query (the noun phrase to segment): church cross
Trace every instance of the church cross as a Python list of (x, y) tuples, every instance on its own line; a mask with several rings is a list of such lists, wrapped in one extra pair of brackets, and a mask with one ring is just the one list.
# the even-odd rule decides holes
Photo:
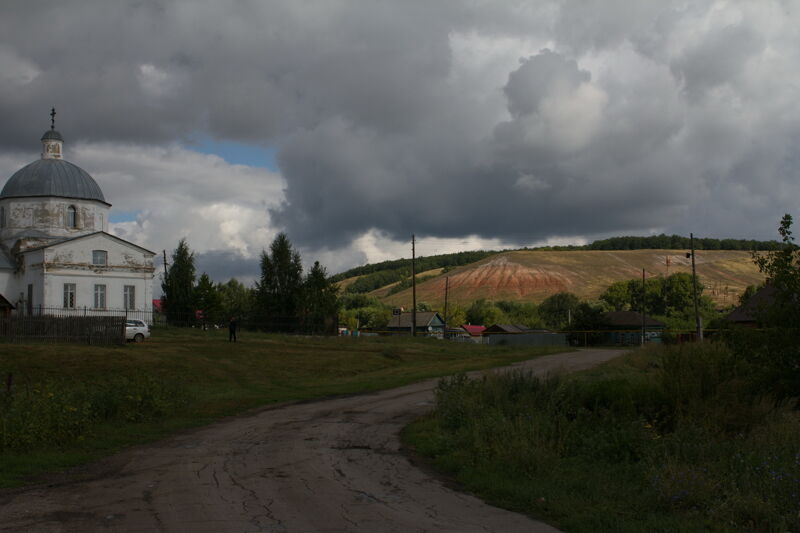
[(56, 113), (54, 106), (51, 110), (50, 117), (51, 115), (51, 130), (54, 130), (54, 122), (56, 114)]

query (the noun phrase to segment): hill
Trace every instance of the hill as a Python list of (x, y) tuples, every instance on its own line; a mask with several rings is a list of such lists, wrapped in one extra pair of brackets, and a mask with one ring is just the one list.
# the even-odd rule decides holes
[[(457, 267), (417, 283), (417, 301), (427, 303), (436, 308), (441, 308), (444, 300), (445, 277), (449, 277), (449, 301), (464, 305), (481, 298), (493, 300), (523, 300), (538, 303), (554, 293), (568, 290), (582, 299), (595, 299), (613, 282), (640, 278), (643, 267), (649, 277), (691, 271), (691, 260), (686, 258), (682, 250), (577, 250), (561, 251), (537, 250), (500, 252), (471, 264)], [(750, 252), (733, 250), (705, 250), (697, 253), (696, 262), (697, 272), (707, 294), (719, 305), (733, 305), (748, 285), (761, 283), (764, 278), (753, 263)], [(412, 301), (411, 288), (394, 293), (384, 286), (369, 293), (392, 305), (409, 307)]]
[[(428, 279), (430, 272), (439, 271), (446, 273), (457, 267), (471, 264), (483, 259), (510, 252), (572, 252), (598, 250), (606, 251), (645, 250), (650, 252), (685, 251), (690, 248), (690, 239), (680, 235), (661, 235), (639, 237), (633, 236), (624, 236), (595, 241), (586, 245), (551, 246), (529, 249), (494, 251), (472, 251), (421, 257), (416, 258), (416, 268), (418, 275), (418, 282), (423, 281), (419, 273), (426, 271)], [(356, 267), (332, 276), (332, 280), (338, 283), (343, 292), (354, 293), (370, 293), (381, 298), (392, 295), (410, 286), (411, 259), (398, 259)], [(697, 251), (761, 251), (778, 249), (782, 245), (776, 241), (762, 241), (739, 239), (695, 238), (693, 243)]]

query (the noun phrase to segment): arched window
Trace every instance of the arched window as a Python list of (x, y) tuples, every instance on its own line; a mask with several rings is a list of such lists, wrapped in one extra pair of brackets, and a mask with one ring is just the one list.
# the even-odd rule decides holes
[(69, 228), (77, 228), (76, 209), (74, 206), (71, 205), (67, 208), (66, 225)]
[(4, 207), (0, 207), (0, 228), (4, 228), (6, 224), (5, 219), (5, 209)]

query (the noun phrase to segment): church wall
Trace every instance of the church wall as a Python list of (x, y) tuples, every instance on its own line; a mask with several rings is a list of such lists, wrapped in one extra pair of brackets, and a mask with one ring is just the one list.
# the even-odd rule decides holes
[(47, 272), (45, 279), (46, 307), (57, 308), (63, 308), (64, 284), (74, 284), (76, 290), (75, 309), (94, 310), (94, 291), (95, 285), (106, 285), (106, 310), (124, 310), (124, 286), (130, 285), (135, 287), (134, 311), (150, 311), (152, 306), (150, 290), (152, 276), (138, 273), (126, 272), (107, 273), (99, 276), (91, 273), (78, 273), (70, 271)]
[[(5, 216), (0, 233), (0, 242), (11, 249), (19, 238), (42, 233), (54, 238), (70, 238), (107, 229), (109, 206), (97, 201), (60, 198), (51, 197), (49, 198), (7, 198), (0, 200)], [(76, 227), (67, 227), (67, 211), (70, 205), (76, 208)]]
[[(103, 234), (93, 236), (52, 246), (45, 249), (44, 264), (47, 273), (45, 290), (48, 306), (63, 307), (63, 283), (74, 283), (76, 287), (76, 307), (85, 307), (90, 309), (94, 308), (94, 285), (106, 285), (106, 309), (124, 309), (124, 285), (131, 285), (135, 286), (135, 310), (150, 311), (152, 304), (153, 254), (126, 244)], [(95, 250), (107, 252), (107, 265), (97, 265), (93, 263), (93, 254)]]

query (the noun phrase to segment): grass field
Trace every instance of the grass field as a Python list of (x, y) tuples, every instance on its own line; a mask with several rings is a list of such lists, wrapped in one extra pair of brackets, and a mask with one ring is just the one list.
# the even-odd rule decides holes
[(535, 516), (570, 533), (776, 532), (800, 531), (800, 414), (792, 402), (775, 403), (767, 395), (748, 387), (749, 363), (721, 345), (706, 344), (701, 346), (661, 347), (640, 350), (589, 371), (564, 378), (541, 379), (518, 372), (472, 380), (459, 376), (441, 381), (437, 390), (435, 412), (404, 429), (403, 439), (443, 471), (488, 502)]
[(104, 456), (130, 445), (154, 440), (171, 433), (268, 404), (371, 391), (398, 386), (427, 378), (502, 365), (558, 350), (554, 348), (519, 348), (452, 343), (422, 338), (350, 338), (294, 337), (241, 332), (239, 343), (227, 343), (227, 331), (157, 330), (149, 342), (118, 347), (66, 345), (0, 345), (0, 486), (7, 487), (26, 483), (38, 476)]

